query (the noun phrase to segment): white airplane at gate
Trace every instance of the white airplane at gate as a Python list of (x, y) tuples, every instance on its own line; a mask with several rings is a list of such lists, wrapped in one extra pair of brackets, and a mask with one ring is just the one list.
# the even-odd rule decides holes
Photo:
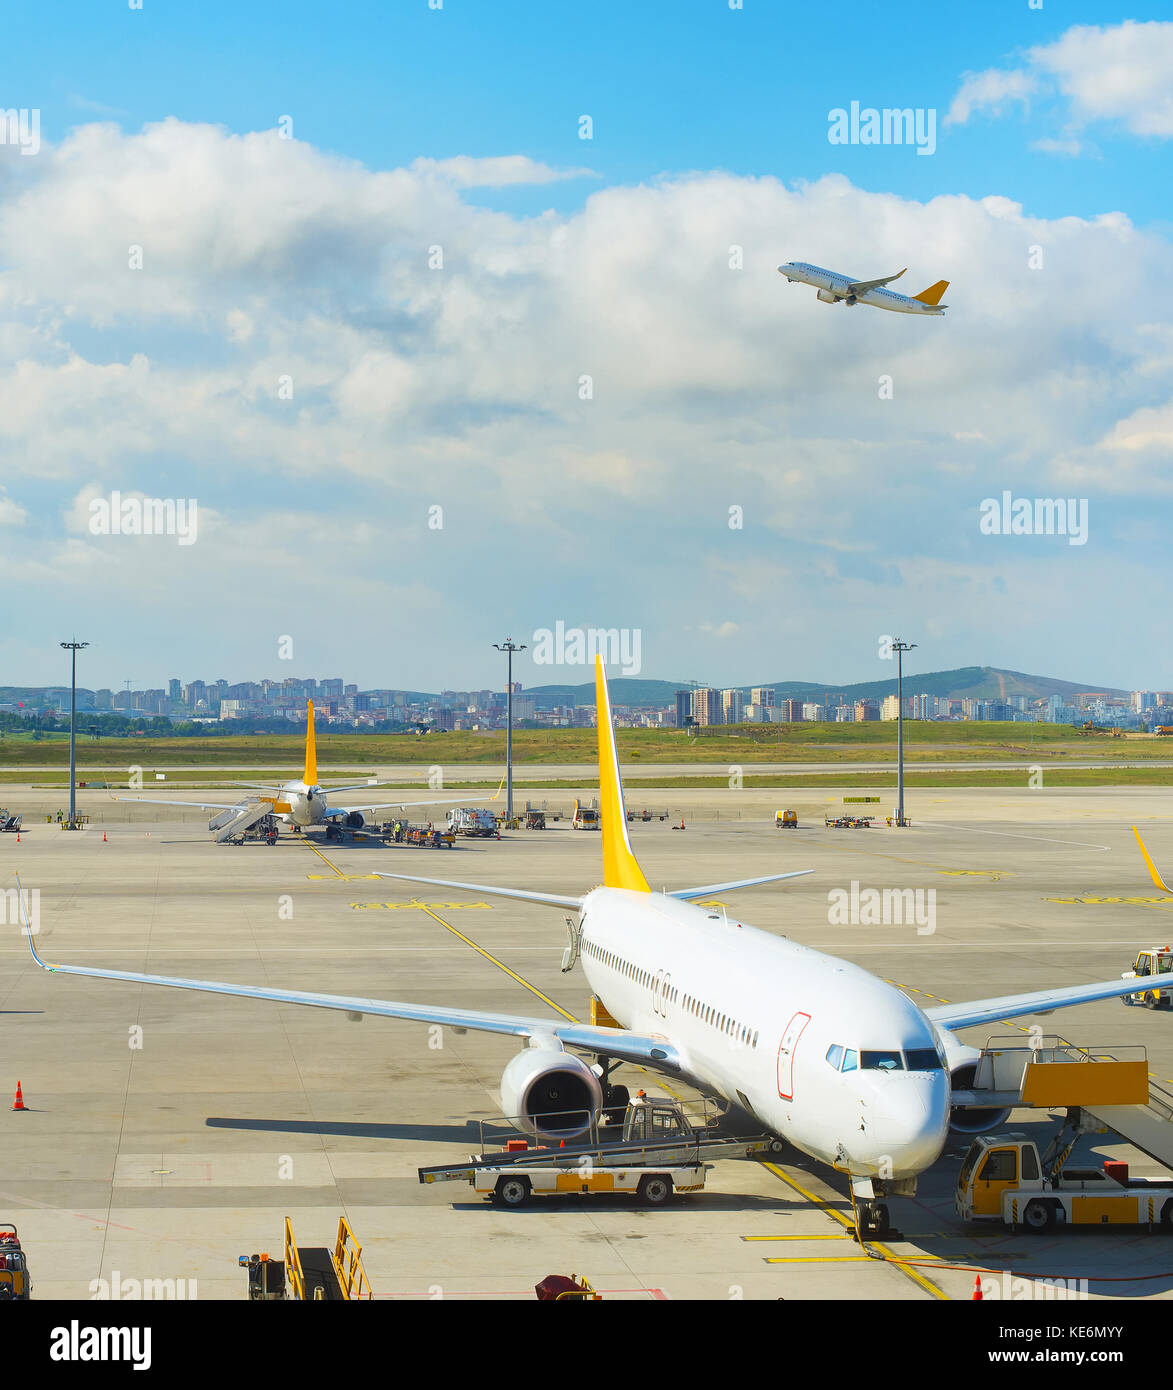
[(975, 1134), (998, 1128), (1008, 1111), (964, 1110), (951, 1103), (951, 1088), (969, 1088), (979, 1052), (956, 1038), (955, 1030), (1135, 992), (1135, 981), (1117, 979), (925, 1009), (897, 989), (850, 962), (754, 928), (696, 901), (811, 871), (795, 871), (662, 892), (652, 891), (630, 847), (606, 681), (599, 659), (596, 674), (604, 884), (580, 896), (384, 873), (386, 877), (574, 909), (573, 945), (593, 995), (618, 1026), (509, 1014), (47, 963), (28, 939), (36, 963), (49, 971), (411, 1020), (518, 1037), (525, 1044), (503, 1070), (501, 1108), (541, 1139), (576, 1138), (603, 1107), (623, 1098), (610, 1076), (618, 1063), (636, 1063), (720, 1097), (805, 1153), (849, 1173), (864, 1231), (881, 1232), (888, 1226), (884, 1195), (914, 1191), (916, 1176), (937, 1160), (950, 1128)]
[(860, 281), (846, 275), (806, 263), (791, 262), (779, 266), (777, 271), (791, 282), (804, 283), (816, 288), (818, 301), (829, 303), (843, 303), (850, 307), (858, 303), (891, 311), (912, 314), (943, 315), (947, 306), (939, 302), (950, 282), (941, 280), (914, 296), (907, 296), (884, 288), (905, 273), (903, 269), (894, 275), (869, 281)]
[(328, 836), (338, 836), (343, 828), (351, 830), (361, 829), (365, 823), (364, 812), (452, 802), (452, 795), (419, 801), (363, 802), (343, 807), (329, 807), (328, 794), (365, 789), (377, 784), (367, 782), (326, 788), (318, 784), (314, 705), (308, 699), (304, 771), (302, 777), (279, 785), (246, 783), (235, 784), (269, 794), (245, 798), (233, 804), (145, 797), (113, 797), (117, 800), (191, 807), (237, 813), (235, 820), (226, 814), (214, 819), (209, 828), (243, 828), (270, 813), (297, 831), (307, 828), (325, 826)]

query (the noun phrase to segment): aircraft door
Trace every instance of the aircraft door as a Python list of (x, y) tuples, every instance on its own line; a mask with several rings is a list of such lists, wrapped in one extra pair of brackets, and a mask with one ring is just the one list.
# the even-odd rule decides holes
[(811, 1017), (808, 1013), (800, 1012), (794, 1015), (788, 1024), (782, 1038), (778, 1052), (777, 1067), (777, 1087), (779, 1097), (786, 1100), (793, 1100), (794, 1055), (800, 1038)]

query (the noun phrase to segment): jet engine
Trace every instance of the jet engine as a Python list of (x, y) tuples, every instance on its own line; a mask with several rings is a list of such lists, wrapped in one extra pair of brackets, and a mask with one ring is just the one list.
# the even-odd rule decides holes
[(539, 1140), (569, 1140), (587, 1132), (603, 1106), (602, 1086), (594, 1071), (576, 1055), (544, 1046), (539, 1048), (528, 1048), (513, 1058), (506, 1067), (501, 1080), (502, 1112)]
[(838, 296), (828, 290), (818, 289), (816, 297), (819, 301), (826, 303), (836, 303), (838, 300)]
[[(947, 1031), (942, 1037), (953, 1090), (966, 1090), (972, 1088), (981, 1051), (958, 1042)], [(950, 1127), (953, 1132), (968, 1135), (977, 1135), (991, 1132), (1003, 1125), (1011, 1113), (1010, 1109), (981, 1109), (955, 1106), (950, 1109)]]
[(363, 814), (357, 811), (351, 811), (344, 816), (343, 822), (348, 829), (355, 830), (362, 829), (365, 824), (365, 820)]

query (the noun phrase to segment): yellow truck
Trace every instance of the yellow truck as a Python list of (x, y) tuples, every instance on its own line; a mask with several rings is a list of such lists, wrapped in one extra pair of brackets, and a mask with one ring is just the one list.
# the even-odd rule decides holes
[[(1167, 946), (1160, 948), (1141, 949), (1131, 971), (1122, 973), (1122, 979), (1136, 978), (1138, 981), (1173, 973), (1173, 949)], [(1173, 978), (1162, 987), (1144, 987), (1136, 994), (1120, 996), (1126, 1006), (1141, 1006), (1167, 1009), (1173, 1006)]]
[(1062, 1129), (1043, 1155), (1026, 1135), (1012, 1132), (977, 1137), (971, 1146), (959, 1172), (955, 1194), (955, 1208), (961, 1221), (996, 1221), (1040, 1232), (1064, 1225), (1148, 1225), (1173, 1229), (1173, 1178), (1130, 1178), (1127, 1162), (1108, 1160), (1093, 1168), (1069, 1168), (1064, 1166), (1080, 1133), (1087, 1132), (1076, 1119)]

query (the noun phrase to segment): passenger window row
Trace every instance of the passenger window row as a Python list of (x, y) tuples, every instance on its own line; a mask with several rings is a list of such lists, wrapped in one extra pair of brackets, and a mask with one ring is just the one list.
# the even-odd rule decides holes
[[(683, 1007), (700, 1020), (750, 1048), (758, 1048), (761, 1032), (733, 1019), (730, 1015), (686, 993), (683, 997)], [(595, 942), (583, 939), (581, 946), (583, 953), (640, 984), (650, 987), (654, 981), (653, 973), (639, 967), (614, 952), (601, 947)], [(680, 988), (669, 984), (663, 992), (664, 1002), (675, 1003), (680, 999)]]

